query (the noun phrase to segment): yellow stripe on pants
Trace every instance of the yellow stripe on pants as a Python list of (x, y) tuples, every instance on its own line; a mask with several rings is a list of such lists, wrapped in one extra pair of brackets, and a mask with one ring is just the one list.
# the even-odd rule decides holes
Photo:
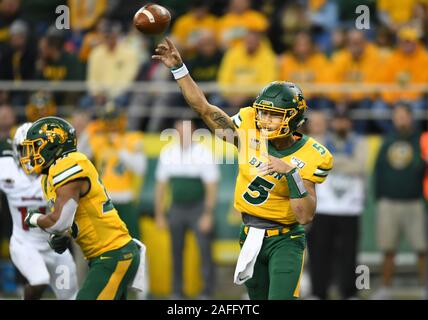
[(131, 259), (127, 260), (119, 261), (116, 267), (107, 284), (98, 296), (96, 300), (113, 300), (115, 297), (120, 284), (124, 277), (131, 264), (132, 260), (133, 259)]
[(302, 262), (301, 269), (297, 285), (294, 291), (293, 296), (297, 298), (300, 294), (300, 284), (303, 271), (304, 265), (305, 256), (306, 252), (306, 248), (303, 252)]

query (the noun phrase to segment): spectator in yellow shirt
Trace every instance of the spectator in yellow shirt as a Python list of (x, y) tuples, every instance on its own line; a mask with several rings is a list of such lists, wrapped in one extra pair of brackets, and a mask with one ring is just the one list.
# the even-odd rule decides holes
[(201, 33), (205, 30), (216, 33), (217, 22), (217, 18), (213, 15), (209, 13), (209, 8), (207, 0), (194, 0), (191, 4), (191, 8), (189, 12), (177, 18), (177, 19), (172, 29), (172, 34), (176, 39), (178, 44), (182, 49), (184, 54), (188, 56), (194, 54), (197, 47), (197, 43)]
[[(331, 83), (342, 84), (355, 84), (356, 86), (365, 84), (376, 83), (378, 79), (379, 68), (382, 64), (381, 55), (377, 47), (373, 44), (367, 41), (365, 34), (361, 31), (357, 30), (350, 30), (346, 36), (346, 47), (334, 54), (330, 66), (330, 71), (329, 75)], [(360, 113), (372, 108), (375, 95), (365, 93), (357, 88), (355, 92), (345, 92), (338, 94), (335, 93), (330, 96), (339, 104), (346, 106), (346, 108)], [(366, 119), (362, 119), (354, 121), (354, 127), (357, 132), (361, 134), (366, 133), (370, 122)], [(376, 121), (376, 126), (383, 126), (384, 122), (380, 121)]]
[[(250, 105), (255, 95), (264, 84), (276, 80), (278, 75), (277, 72), (276, 57), (270, 46), (263, 42), (264, 30), (261, 30), (254, 26), (249, 26), (244, 42), (227, 50), (223, 59), (219, 70), (218, 81), (221, 89), (229, 105), (235, 108), (239, 108), (245, 105)], [(246, 91), (235, 91), (238, 85), (240, 89), (246, 89)], [(227, 90), (234, 87), (234, 89)]]
[(378, 0), (377, 2), (378, 14), (379, 20), (391, 31), (395, 33), (402, 27), (408, 23), (412, 17), (414, 9), (418, 2), (423, 2), (426, 4), (427, 0)]
[(121, 27), (119, 23), (115, 22), (108, 22), (104, 37), (104, 43), (97, 46), (89, 55), (87, 73), (87, 78), (90, 94), (93, 96), (107, 94), (109, 98), (115, 98), (126, 94), (126, 90), (132, 83), (135, 77), (139, 67), (139, 62), (138, 55), (135, 49), (119, 41), (119, 37), (121, 33)]
[[(334, 83), (353, 83), (358, 84), (371, 83), (375, 83), (378, 79), (377, 75), (379, 71), (378, 67), (381, 64), (379, 51), (375, 45), (368, 42), (363, 32), (358, 30), (350, 30), (347, 34), (346, 47), (338, 52), (333, 56), (330, 68), (330, 80)], [(356, 92), (354, 93), (345, 93), (338, 95), (334, 95), (334, 97), (337, 101), (352, 102), (360, 101), (366, 97), (367, 95), (363, 93)]]
[(403, 90), (397, 91), (384, 91), (382, 97), (385, 102), (381, 108), (388, 109), (386, 104), (391, 104), (399, 100), (405, 100), (410, 103), (414, 109), (419, 109), (427, 107), (422, 98), (421, 92), (410, 91), (406, 87), (413, 84), (428, 83), (428, 74), (423, 71), (428, 69), (428, 54), (425, 48), (418, 42), (419, 35), (415, 28), (405, 27), (400, 30), (398, 34), (398, 46), (385, 63), (382, 69), (381, 82), (388, 84), (396, 84), (403, 88)]
[(268, 21), (264, 15), (250, 8), (251, 4), (249, 0), (230, 0), (229, 9), (226, 14), (219, 19), (218, 26), (220, 41), (222, 48), (228, 48), (242, 42), (246, 34), (247, 29), (250, 25), (262, 30), (266, 30), (268, 26)]
[[(316, 51), (311, 38), (309, 34), (305, 32), (301, 32), (296, 35), (293, 46), (292, 52), (283, 54), (280, 60), (280, 80), (283, 80), (298, 83), (305, 90), (305, 83), (308, 84), (322, 83), (326, 81), (327, 64), (327, 60), (324, 54)], [(309, 95), (308, 104), (312, 108), (327, 108), (331, 106), (331, 103), (316, 94), (317, 95)]]

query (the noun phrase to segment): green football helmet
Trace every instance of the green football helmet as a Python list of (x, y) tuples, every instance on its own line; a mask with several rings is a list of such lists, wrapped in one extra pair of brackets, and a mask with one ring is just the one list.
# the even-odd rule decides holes
[(75, 130), (71, 124), (60, 118), (51, 116), (42, 118), (33, 123), (27, 132), (26, 138), (22, 143), (22, 149), (20, 161), (23, 168), (27, 174), (36, 174), (47, 173), (48, 168), (52, 165), (55, 160), (68, 153), (76, 151), (77, 145), (77, 140)]
[[(264, 87), (257, 97), (253, 105), (256, 110), (256, 124), (259, 129), (265, 131), (268, 139), (274, 139), (289, 136), (294, 132), (305, 122), (304, 113), (307, 108), (306, 102), (303, 96), (301, 89), (294, 83), (282, 81), (275, 81)], [(279, 126), (274, 130), (267, 130), (270, 124), (269, 120), (265, 121), (261, 115), (266, 112), (283, 116)]]

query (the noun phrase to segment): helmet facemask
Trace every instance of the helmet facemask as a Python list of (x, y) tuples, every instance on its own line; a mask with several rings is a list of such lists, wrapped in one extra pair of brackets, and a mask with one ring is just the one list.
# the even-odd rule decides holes
[[(262, 104), (258, 103), (254, 103), (253, 106), (256, 111), (256, 119), (257, 127), (266, 135), (269, 140), (279, 138), (290, 136), (294, 131), (304, 123), (304, 120), (298, 120), (297, 116), (302, 113), (301, 110), (304, 111), (307, 107), (305, 102), (302, 98), (301, 100), (296, 97), (298, 99), (299, 103), (297, 108), (287, 108), (275, 107), (271, 104), (265, 103)], [(283, 118), (278, 123), (278, 127), (273, 130), (269, 130), (269, 126), (273, 123), (268, 118), (280, 116)], [(265, 113), (270, 113), (270, 116), (263, 114)]]
[(22, 149), (20, 158), (20, 162), (23, 169), (27, 174), (41, 174), (44, 168), (45, 160), (41, 153), (44, 148), (45, 148), (47, 144), (47, 140), (41, 139), (43, 138), (39, 138), (34, 140), (27, 140), (23, 141), (22, 145)]
[(28, 122), (19, 126), (16, 131), (13, 138), (12, 143), (12, 151), (13, 157), (17, 164), (20, 166), (20, 159), (22, 158), (23, 146), (23, 141), (25, 140), (28, 129), (31, 127), (32, 123)]
[(40, 119), (32, 124), (28, 130), (25, 139), (22, 143), (22, 154), (20, 158), (20, 162), (24, 170), (28, 174), (46, 174), (50, 166), (59, 158), (71, 152), (76, 152), (77, 140), (75, 134), (75, 129), (66, 121), (60, 118), (54, 117), (46, 117)]

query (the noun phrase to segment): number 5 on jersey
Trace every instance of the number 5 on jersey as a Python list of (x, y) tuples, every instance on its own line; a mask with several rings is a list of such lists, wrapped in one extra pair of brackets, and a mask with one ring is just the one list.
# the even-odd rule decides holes
[[(248, 192), (248, 191), (244, 193), (243, 198), (249, 203), (255, 205), (259, 205), (263, 203), (267, 200), (269, 196), (269, 192), (274, 186), (274, 184), (258, 176), (249, 184), (248, 188), (252, 193)], [(253, 194), (256, 193), (255, 197)]]

